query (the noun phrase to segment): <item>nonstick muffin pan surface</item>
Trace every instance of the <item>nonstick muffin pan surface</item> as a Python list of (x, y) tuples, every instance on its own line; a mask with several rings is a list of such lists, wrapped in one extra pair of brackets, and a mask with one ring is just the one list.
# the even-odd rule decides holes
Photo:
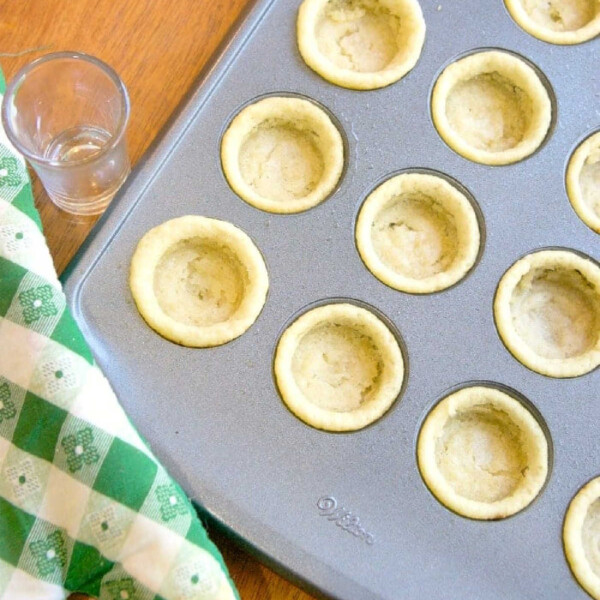
[[(95, 355), (136, 426), (186, 492), (214, 518), (235, 532), (249, 548), (313, 590), (337, 599), (430, 599), (587, 598), (571, 574), (563, 553), (562, 526), (568, 503), (582, 485), (600, 473), (600, 369), (573, 379), (551, 379), (525, 368), (503, 345), (494, 323), (493, 302), (499, 279), (513, 263), (526, 254), (546, 247), (564, 247), (600, 260), (600, 237), (579, 219), (566, 196), (565, 175), (568, 159), (581, 141), (600, 128), (599, 39), (566, 48), (532, 38), (513, 21), (501, 0), (421, 1), (427, 32), (422, 54), (414, 69), (397, 83), (377, 91), (359, 92), (329, 84), (302, 62), (296, 44), (296, 0), (261, 0), (254, 6), (157, 145), (148, 154), (81, 251), (64, 279), (71, 308)], [(150, 228), (188, 213), (231, 221), (249, 235), (263, 253), (271, 284), (265, 307), (252, 327), (238, 339), (213, 349), (183, 348), (158, 336), (137, 313), (128, 285), (129, 264), (136, 244)], [(540, 419), (549, 442), (549, 478), (535, 502), (508, 519), (487, 522), (466, 519), (443, 507), (424, 484), (417, 466), (416, 443), (423, 420), (434, 405), (458, 387), (485, 382), (514, 390)], [(399, 398), (381, 419), (359, 432), (333, 433), (313, 429), (294, 416), (281, 401), (272, 374), (274, 350), (284, 329), (309, 308), (332, 301), (354, 302), (375, 312), (397, 337), (405, 357), (405, 382)], [(435, 294), (413, 295), (390, 289), (367, 270), (355, 246), (355, 221), (362, 202), (382, 181), (404, 170), (432, 170), (462, 185), (476, 204), (483, 246), (471, 272), (454, 286)], [(325, 107), (343, 134), (347, 162), (339, 185), (329, 198), (306, 212), (289, 215), (269, 214), (245, 203), (229, 188), (220, 163), (220, 139), (233, 117), (247, 104), (268, 94), (300, 95)], [(547, 139), (533, 155), (512, 165), (494, 167), (473, 163), (452, 151), (439, 136), (430, 117), (430, 95), (437, 77), (451, 61), (481, 48), (505, 49), (529, 60), (549, 83), (554, 115)]]

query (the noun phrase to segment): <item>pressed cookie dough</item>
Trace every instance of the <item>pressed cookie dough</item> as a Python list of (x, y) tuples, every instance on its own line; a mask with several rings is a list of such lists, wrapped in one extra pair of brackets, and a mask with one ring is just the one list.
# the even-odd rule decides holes
[(369, 310), (348, 303), (334, 303), (314, 308), (303, 314), (286, 329), (277, 346), (274, 363), (274, 372), (277, 385), (283, 400), (290, 410), (305, 422), (317, 428), (333, 431), (346, 431), (360, 429), (382, 416), (399, 396), (404, 376), (404, 362), (398, 342), (385, 324)]
[(221, 148), (221, 156), (224, 173), (233, 190), (244, 200), (256, 208), (275, 213), (294, 213), (306, 210), (322, 202), (335, 188), (342, 174), (344, 162), (344, 146), (342, 136), (327, 114), (314, 103), (300, 98), (272, 96), (247, 106), (234, 118), (223, 137)]
[(440, 176), (426, 173), (403, 173), (387, 180), (372, 192), (361, 207), (356, 226), (356, 241), (359, 252), (366, 266), (380, 280), (393, 288), (410, 293), (429, 293), (444, 289), (459, 281), (472, 267), (478, 255), (480, 240), (479, 224), (472, 204), (457, 188)]
[(418, 463), (423, 478), (431, 491), (441, 503), (461, 515), (476, 519), (497, 519), (509, 516), (525, 508), (536, 497), (546, 480), (548, 469), (548, 450), (546, 437), (537, 420), (522, 403), (501, 390), (485, 386), (471, 386), (452, 393), (437, 404), (428, 415), (419, 434), (418, 445)]
[(587, 41), (600, 33), (600, 0), (504, 0), (510, 13), (517, 23), (526, 31), (535, 37), (544, 41), (556, 44), (575, 44)]
[(600, 132), (596, 132), (581, 143), (571, 157), (567, 170), (566, 180), (568, 196), (574, 209), (587, 226), (596, 232), (600, 234)]
[(563, 538), (566, 557), (573, 573), (580, 585), (596, 600), (600, 600), (600, 477), (597, 477), (581, 488), (570, 503), (565, 518), (563, 530)]
[(152, 229), (142, 237), (132, 257), (130, 273), (130, 287), (139, 312), (151, 327), (164, 337), (182, 345), (200, 347), (216, 346), (227, 342), (243, 334), (257, 318), (264, 304), (268, 288), (268, 275), (262, 255), (248, 236), (234, 225), (223, 221), (197, 216), (185, 216), (168, 221)]
[(506, 51), (492, 50), (476, 52), (458, 60), (447, 67), (435, 83), (431, 103), (434, 123), (440, 135), (449, 146), (464, 157), (476, 162), (492, 165), (502, 165), (516, 162), (532, 154), (544, 141), (551, 122), (552, 106), (548, 93), (534, 69), (521, 59)]
[(554, 377), (572, 377), (584, 374), (592, 370), (600, 364), (600, 267), (590, 260), (568, 250), (543, 250), (528, 255), (513, 264), (503, 276), (498, 287), (494, 303), (494, 313), (499, 334), (510, 352), (524, 365), (542, 374)]
[(388, 85), (398, 80), (414, 67), (419, 57), (425, 36), (425, 25), (420, 7), (417, 0), (304, 0), (299, 10), (297, 28), (299, 50), (307, 65), (327, 80), (340, 86), (355, 89), (374, 89)]

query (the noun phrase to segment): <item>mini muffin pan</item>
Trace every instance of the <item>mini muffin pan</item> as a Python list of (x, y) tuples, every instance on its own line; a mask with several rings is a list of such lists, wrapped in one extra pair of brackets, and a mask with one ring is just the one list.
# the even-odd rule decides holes
[[(573, 379), (547, 378), (524, 367), (504, 346), (494, 325), (493, 300), (500, 277), (522, 256), (544, 247), (565, 247), (600, 260), (600, 237), (579, 219), (566, 196), (565, 173), (569, 158), (581, 140), (600, 128), (598, 59), (600, 39), (564, 48), (545, 43), (524, 32), (513, 20), (501, 0), (421, 1), (427, 32), (422, 54), (414, 69), (399, 82), (377, 91), (357, 92), (328, 83), (303, 63), (296, 42), (297, 0), (258, 0), (172, 124), (132, 176), (70, 268), (64, 283), (73, 313), (129, 415), (157, 455), (198, 505), (236, 534), (249, 549), (313, 591), (338, 599), (421, 599), (504, 600), (508, 598), (587, 598), (569, 571), (560, 535), (569, 501), (586, 482), (599, 474), (600, 369)], [(180, 347), (155, 333), (138, 313), (128, 286), (129, 263), (137, 243), (148, 230), (164, 221), (190, 213), (230, 221), (251, 236), (265, 258), (271, 287), (259, 319), (239, 338), (218, 348), (200, 349)], [(456, 387), (480, 382), (509, 387), (525, 398), (541, 415), (554, 450), (545, 487), (530, 506), (510, 518), (486, 522), (461, 517), (439, 503), (420, 478), (415, 447), (423, 420), (434, 405)], [(312, 306), (332, 300), (373, 306), (401, 336), (405, 358), (405, 384), (398, 400), (378, 421), (359, 431), (335, 434), (310, 427), (293, 415), (279, 397), (272, 370), (276, 342), (294, 318)], [(354, 243), (356, 217), (365, 198), (393, 173), (428, 168), (459, 182), (474, 199), (481, 214), (482, 248), (477, 262), (465, 278), (442, 292), (424, 295), (401, 293), (381, 283), (364, 265)], [(317, 207), (295, 215), (274, 215), (243, 202), (227, 184), (220, 161), (221, 137), (234, 116), (252, 101), (273, 93), (311, 99), (331, 112), (346, 142), (345, 169), (337, 189)], [(549, 81), (555, 115), (545, 143), (529, 158), (507, 166), (492, 167), (467, 161), (449, 148), (438, 135), (430, 115), (431, 90), (441, 71), (455, 59), (482, 48), (506, 49), (532, 62)]]

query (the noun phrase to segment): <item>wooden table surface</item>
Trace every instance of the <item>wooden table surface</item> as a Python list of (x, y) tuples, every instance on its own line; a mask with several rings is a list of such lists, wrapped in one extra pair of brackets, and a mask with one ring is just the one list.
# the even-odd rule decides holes
[[(107, 0), (0, 0), (0, 63), (8, 81), (23, 65), (46, 53), (64, 50), (77, 50), (95, 55), (109, 64), (120, 74), (130, 93), (132, 109), (128, 133), (128, 148), (133, 165), (138, 161), (172, 113), (250, 0), (127, 0), (123, 2)], [(211, 531), (211, 535), (222, 551), (243, 600), (308, 600), (312, 598), (256, 561), (223, 536)], [(34, 194), (57, 270), (61, 273), (94, 224), (95, 219), (78, 220), (57, 209), (48, 199), (38, 181), (34, 177)]]

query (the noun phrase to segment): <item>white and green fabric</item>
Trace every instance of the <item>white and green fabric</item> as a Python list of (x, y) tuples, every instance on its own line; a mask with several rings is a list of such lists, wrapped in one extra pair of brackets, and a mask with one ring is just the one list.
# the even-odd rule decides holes
[[(0, 126), (0, 598), (4, 600), (50, 600), (66, 598), (70, 592), (79, 591), (103, 600), (224, 600), (238, 597), (218, 550), (208, 538), (188, 498), (157, 461), (125, 415), (110, 386), (98, 368), (67, 308), (34, 206), (25, 163), (8, 142)], [(5, 85), (0, 71), (0, 99)]]

